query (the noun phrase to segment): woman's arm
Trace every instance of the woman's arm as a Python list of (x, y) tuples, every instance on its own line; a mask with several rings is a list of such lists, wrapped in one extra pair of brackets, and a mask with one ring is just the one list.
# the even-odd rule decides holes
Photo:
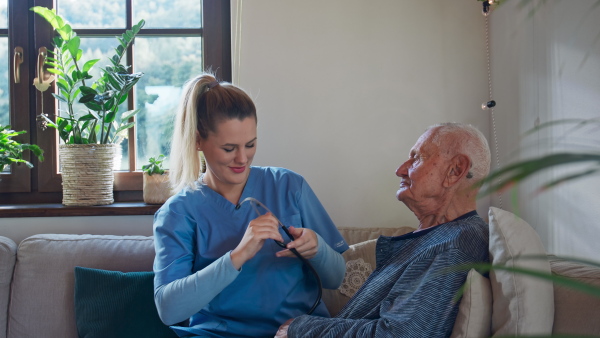
[(324, 288), (331, 289), (337, 289), (341, 284), (344, 278), (346, 269), (345, 260), (341, 254), (334, 250), (317, 234), (318, 242), (318, 250), (316, 256), (309, 260), (319, 275)]
[(163, 322), (168, 325), (173, 325), (189, 318), (203, 308), (228, 285), (235, 280), (240, 272), (233, 267), (230, 256), (230, 251), (223, 256), (204, 268), (191, 275), (157, 287), (154, 294), (155, 303), (160, 317)]

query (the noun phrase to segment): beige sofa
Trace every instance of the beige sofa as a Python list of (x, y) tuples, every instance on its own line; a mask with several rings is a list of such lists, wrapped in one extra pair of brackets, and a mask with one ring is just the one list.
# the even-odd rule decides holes
[[(65, 338), (78, 337), (75, 315), (74, 298), (74, 266), (81, 266), (99, 269), (128, 272), (135, 271), (151, 271), (154, 253), (152, 237), (130, 236), (71, 235), (42, 234), (24, 239), (18, 246), (8, 238), (0, 237), (0, 338), (12, 338), (47, 337)], [(600, 312), (600, 299), (587, 296), (563, 287), (554, 287), (554, 333), (600, 334), (600, 323), (597, 319)], [(348, 262), (363, 259), (363, 266), (369, 264), (374, 267), (374, 241), (364, 242), (375, 239), (380, 235), (398, 235), (413, 230), (409, 228), (339, 228), (342, 234), (352, 246), (344, 255)], [(551, 258), (551, 265), (554, 273), (600, 286), (600, 269)], [(334, 314), (348, 298), (347, 294), (355, 287), (346, 283), (344, 290), (326, 291), (322, 297)], [(355, 266), (351, 271), (368, 276), (369, 271), (363, 271)]]

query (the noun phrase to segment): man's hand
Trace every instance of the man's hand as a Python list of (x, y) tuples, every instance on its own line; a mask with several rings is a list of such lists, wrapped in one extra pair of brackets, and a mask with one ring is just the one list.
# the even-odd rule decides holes
[(293, 318), (288, 320), (285, 323), (280, 326), (275, 336), (275, 338), (286, 338), (288, 337), (287, 334), (289, 326), (293, 320)]
[(318, 248), (318, 241), (316, 233), (312, 230), (304, 228), (295, 228), (291, 225), (288, 230), (295, 240), (287, 244), (287, 249), (277, 252), (277, 257), (296, 257), (289, 249), (295, 248), (302, 256), (308, 259), (313, 258), (317, 254)]

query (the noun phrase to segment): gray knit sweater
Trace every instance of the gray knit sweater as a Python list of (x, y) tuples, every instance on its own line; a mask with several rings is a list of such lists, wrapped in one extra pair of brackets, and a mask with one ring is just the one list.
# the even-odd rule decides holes
[(376, 248), (376, 268), (364, 284), (334, 319), (305, 315), (295, 319), (290, 326), (288, 332), (289, 337), (449, 337), (458, 311), (458, 303), (453, 299), (465, 281), (468, 271), (449, 271), (448, 267), (477, 262), (488, 262), (488, 225), (473, 211), (454, 220), (422, 231), (395, 237), (379, 237)]

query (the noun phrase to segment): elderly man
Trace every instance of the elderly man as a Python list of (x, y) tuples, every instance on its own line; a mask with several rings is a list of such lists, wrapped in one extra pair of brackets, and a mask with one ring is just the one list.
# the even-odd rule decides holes
[(448, 337), (451, 333), (458, 310), (458, 303), (453, 299), (465, 281), (467, 272), (447, 268), (467, 263), (488, 262), (488, 226), (476, 211), (477, 182), (488, 174), (490, 163), (490, 151), (485, 137), (475, 128), (469, 125), (452, 123), (431, 126), (419, 139), (410, 151), (409, 159), (397, 169), (396, 174), (401, 180), (397, 196), (415, 215), (420, 222), (416, 231), (397, 237), (379, 237), (376, 248), (376, 268), (361, 288), (334, 319), (305, 315), (290, 320), (280, 327), (276, 337), (390, 337)]

